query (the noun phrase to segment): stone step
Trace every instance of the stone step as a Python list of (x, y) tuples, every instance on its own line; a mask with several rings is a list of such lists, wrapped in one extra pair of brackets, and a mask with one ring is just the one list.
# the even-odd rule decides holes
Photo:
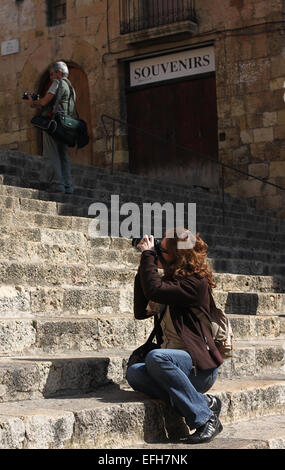
[(257, 316), (229, 314), (228, 317), (230, 321), (234, 335), (234, 340), (243, 340), (253, 341), (259, 338), (267, 339), (271, 338), (272, 339), (277, 338), (285, 334), (285, 317), (281, 316)]
[[(97, 238), (93, 240), (88, 240), (84, 233), (79, 231), (71, 231), (56, 229), (52, 229), (41, 227), (20, 227), (6, 226), (0, 228), (0, 239), (8, 243), (8, 253), (19, 250), (22, 243), (24, 244), (24, 251), (26, 255), (30, 250), (33, 254), (42, 247), (43, 254), (40, 255), (45, 258), (49, 256), (49, 252), (55, 244), (57, 252), (61, 250), (61, 245), (75, 245), (74, 255), (78, 250), (79, 246), (82, 254), (84, 250), (91, 250), (96, 249), (95, 256), (90, 255), (92, 262), (100, 260), (107, 262), (109, 260), (118, 262), (118, 256), (116, 260), (116, 250), (122, 252), (128, 251), (134, 259), (135, 263), (137, 264), (139, 253), (132, 248), (130, 239), (106, 237), (108, 238)], [(214, 273), (218, 283), (223, 285), (225, 290), (257, 290), (268, 291), (281, 290), (285, 290), (285, 284), (281, 277), (263, 276), (258, 276), (252, 275), (248, 276), (223, 273)], [(224, 262), (222, 260), (210, 260), (210, 263), (218, 265)], [(24, 242), (32, 242), (32, 246), (28, 249)], [(44, 244), (38, 248), (37, 242)], [(16, 243), (9, 244), (10, 239)], [(64, 251), (59, 254), (64, 257)], [(102, 248), (106, 249), (104, 252)], [(4, 254), (2, 249), (2, 256)]]
[[(79, 186), (84, 188), (88, 187), (92, 188), (102, 184), (104, 189), (108, 184), (117, 185), (121, 185), (130, 187), (134, 186), (138, 187), (143, 186), (154, 191), (158, 190), (167, 192), (171, 191), (178, 192), (192, 192), (203, 195), (208, 193), (208, 190), (204, 190), (186, 185), (176, 184), (169, 185), (169, 183), (161, 180), (153, 179), (133, 174), (115, 171), (112, 175), (111, 171), (106, 169), (71, 163), (71, 171), (75, 186)], [(47, 160), (43, 157), (32, 156), (25, 154), (17, 157), (16, 153), (8, 155), (6, 149), (0, 149), (1, 173), (2, 173), (4, 182), (11, 181), (10, 184), (14, 184), (18, 185), (19, 181), (24, 184), (35, 183), (39, 182), (40, 168), (46, 164)], [(218, 191), (212, 191), (213, 195), (217, 195)], [(20, 180), (14, 183), (12, 179), (16, 179)]]
[[(83, 233), (72, 231), (70, 232), (62, 230), (59, 231), (51, 229), (42, 228), (22, 227), (17, 231), (17, 227), (9, 226), (1, 228), (0, 232), (1, 258), (18, 259), (19, 257), (22, 259), (52, 259), (59, 262), (72, 260), (77, 263), (83, 261), (88, 263), (90, 256), (93, 263), (95, 257), (103, 257), (107, 258), (111, 255), (110, 248), (126, 250), (138, 259), (138, 252), (132, 247), (129, 239), (105, 237), (105, 238), (100, 237), (90, 240)], [(233, 258), (257, 263), (268, 264), (272, 264), (275, 259), (276, 264), (285, 264), (285, 254), (280, 255), (277, 252), (272, 254), (268, 251), (259, 251), (251, 249), (239, 248), (218, 248), (217, 247), (209, 249), (209, 257), (215, 259), (217, 263), (219, 259), (229, 259)], [(109, 252), (91, 251), (94, 248), (108, 248)], [(15, 239), (15, 243), (10, 242)]]
[(265, 315), (285, 315), (285, 294), (277, 293), (239, 292), (223, 292), (215, 290), (214, 296), (217, 306), (223, 309), (225, 313), (230, 314)]
[[(133, 286), (136, 270), (107, 269), (81, 264), (66, 265), (62, 264), (0, 262), (0, 274), (2, 278), (2, 285), (0, 289), (0, 316), (13, 316), (21, 312), (26, 316), (34, 313), (51, 314), (71, 312), (79, 314), (100, 313), (108, 313), (112, 314), (133, 312)], [(214, 295), (217, 306), (228, 314), (265, 315), (285, 315), (285, 293), (275, 292), (263, 292), (223, 291), (216, 289)]]
[[(85, 246), (93, 246), (110, 248), (114, 244), (121, 249), (132, 249), (130, 239), (111, 237), (98, 237), (95, 239), (89, 238), (88, 234), (69, 230), (51, 229), (43, 227), (24, 227), (7, 225), (0, 228), (0, 235), (1, 239), (12, 240), (18, 243), (25, 242), (37, 242), (59, 244), (70, 244), (79, 245), (83, 248)], [(249, 240), (246, 238), (236, 238), (217, 235), (210, 235), (203, 238), (209, 245), (210, 254), (213, 254), (211, 246), (219, 249), (229, 247), (234, 251), (245, 249), (249, 250)], [(254, 243), (256, 251), (260, 251), (268, 255), (268, 252), (274, 250), (274, 254), (279, 257), (278, 253), (284, 253), (285, 247), (285, 243), (260, 240), (255, 240), (252, 244)], [(249, 251), (250, 255), (253, 252)]]
[[(166, 425), (170, 423), (173, 434), (175, 421), (175, 431), (176, 440), (180, 435), (185, 437), (185, 425), (182, 419), (179, 424), (179, 417), (174, 413), (160, 400), (150, 400), (145, 396), (127, 389), (120, 389), (115, 385), (103, 388), (89, 395), (71, 398), (58, 398), (31, 400), (12, 403), (7, 407), (6, 403), (0, 403), (0, 448), (7, 449), (28, 448), (32, 449), (41, 448), (119, 448), (133, 445), (140, 441), (149, 442), (164, 442), (168, 435)], [(267, 416), (280, 416), (284, 411), (285, 381), (281, 374), (277, 376), (245, 378), (238, 380), (219, 380), (210, 391), (222, 399), (222, 408), (220, 418), (223, 424), (234, 423), (238, 420), (244, 421)]]
[[(32, 227), (79, 231), (83, 232), (87, 235), (89, 230), (90, 236), (93, 237), (95, 222), (92, 218), (66, 215), (59, 215), (55, 213), (55, 204), (51, 209), (51, 213), (39, 212), (34, 211), (35, 208), (28, 210), (0, 208), (0, 220), (6, 225), (11, 226)], [(276, 232), (271, 233), (264, 227), (263, 231), (259, 232), (253, 229), (249, 230), (239, 226), (235, 227), (224, 227), (213, 217), (214, 224), (205, 224), (205, 218), (203, 223), (198, 224), (197, 228), (207, 242), (207, 234), (211, 234), (212, 239), (218, 235), (237, 238), (237, 239), (244, 238), (248, 239), (248, 243), (246, 246), (245, 240), (241, 242), (244, 247), (254, 247), (254, 239), (257, 238), (260, 242), (261, 257), (264, 253), (268, 253), (268, 246), (262, 246), (262, 241), (272, 241), (275, 245), (276, 250), (282, 249), (285, 240), (284, 234)], [(43, 202), (42, 210), (47, 203)], [(236, 242), (233, 246), (238, 246)], [(209, 216), (207, 219), (209, 223)]]
[[(66, 244), (62, 244), (51, 242), (26, 241), (17, 239), (18, 243), (11, 243), (11, 238), (7, 236), (4, 237), (0, 235), (0, 260), (8, 259), (11, 261), (20, 259), (32, 262), (48, 261), (52, 259), (54, 263), (85, 263), (94, 262), (94, 258), (98, 263), (98, 255), (102, 260), (102, 255), (110, 258), (111, 252), (107, 253), (92, 249), (88, 243), (84, 245)], [(280, 255), (254, 251), (228, 249), (209, 249), (209, 257), (215, 259), (228, 259), (235, 258), (241, 260), (257, 262), (261, 262), (264, 268), (267, 263), (272, 264), (275, 258), (277, 264), (285, 264), (285, 255)], [(129, 245), (129, 251), (124, 253), (120, 249), (120, 253), (116, 254), (117, 258), (124, 256), (124, 259), (133, 258), (137, 261), (138, 257), (133, 248)]]
[[(30, 283), (37, 282), (48, 285), (51, 282), (58, 285), (61, 282), (71, 283), (80, 281), (75, 281), (74, 277), (79, 279), (77, 274), (78, 270), (82, 269), (82, 273), (80, 277), (83, 278), (88, 269), (85, 263), (71, 263), (72, 258), (69, 263), (59, 264), (46, 263), (46, 261), (34, 263), (26, 261), (20, 264), (15, 261), (2, 260), (0, 263), (0, 270), (3, 282), (7, 284), (16, 282), (24, 276), (24, 280), (20, 283)], [(252, 261), (236, 259), (214, 259), (208, 258), (207, 262), (213, 272), (220, 273), (226, 273), (250, 275), (273, 276), (284, 276), (285, 272), (285, 264), (276, 265), (262, 262), (263, 261)], [(129, 250), (125, 250), (105, 248), (97, 248), (89, 251), (88, 256), (89, 263), (95, 266), (104, 265), (111, 263), (115, 263), (119, 266), (137, 268), (139, 260), (139, 252), (131, 248)], [(52, 269), (56, 266), (56, 273), (50, 273), (48, 269)], [(63, 278), (61, 273), (65, 272), (69, 274)], [(43, 278), (46, 278), (46, 282), (43, 282)], [(48, 280), (52, 277), (52, 281)], [(81, 283), (86, 282), (82, 280)]]
[(217, 285), (217, 289), (228, 292), (229, 291), (233, 292), (237, 291), (248, 292), (285, 292), (285, 281), (283, 277), (271, 276), (266, 276), (246, 275), (240, 274), (222, 273), (218, 273), (214, 272), (213, 275), (215, 281)]
[[(150, 198), (155, 190), (163, 191), (167, 194), (171, 193), (176, 194), (180, 192), (184, 195), (188, 193), (198, 195), (207, 200), (211, 194), (210, 200), (216, 199), (221, 200), (221, 195), (216, 191), (210, 191), (199, 188), (189, 187), (187, 185), (171, 184), (170, 186), (168, 182), (156, 180), (133, 174), (119, 172), (115, 171), (113, 175), (110, 170), (77, 164), (72, 163), (72, 169), (73, 179), (75, 183), (80, 185), (83, 190), (88, 186), (103, 185), (103, 188), (111, 184), (112, 189), (120, 184), (124, 187), (134, 187), (137, 192), (142, 187), (143, 189), (147, 188), (151, 191)], [(31, 184), (31, 177), (36, 184), (39, 180), (39, 170), (41, 166), (46, 164), (44, 157), (33, 156), (19, 152), (9, 151), (4, 148), (0, 148), (0, 160), (10, 174), (11, 175), (19, 173), (18, 181), (14, 181), (16, 176), (3, 175), (3, 179), (6, 183), (11, 181), (9, 184), (26, 186)], [(242, 198), (233, 198), (229, 195), (225, 194), (225, 201), (233, 201), (248, 211), (252, 210), (254, 213), (254, 201), (246, 201)], [(272, 215), (272, 211), (258, 210), (261, 213)], [(13, 166), (17, 166), (16, 171), (13, 171)]]
[[(114, 261), (121, 263), (138, 263), (139, 253), (131, 245), (131, 240), (122, 238), (99, 237), (89, 241), (84, 232), (72, 231), (39, 227), (19, 227), (7, 226), (0, 229), (0, 237), (1, 253), (0, 258), (4, 259), (8, 257), (10, 261), (20, 259), (18, 258), (37, 261), (53, 259), (56, 262), (90, 262), (94, 263)], [(214, 270), (222, 272), (240, 272), (252, 274), (284, 274), (284, 264), (277, 265), (262, 262), (267, 258), (270, 262), (269, 254), (260, 253), (251, 251), (231, 250), (222, 249), (218, 250), (210, 250), (210, 256), (209, 263)], [(282, 262), (285, 255), (279, 257), (278, 261)], [(10, 242), (15, 239), (15, 243)], [(277, 253), (274, 257), (278, 258)]]
[[(117, 193), (97, 190), (93, 192), (89, 190), (88, 197), (70, 195), (50, 194), (44, 191), (35, 190), (26, 188), (19, 188), (12, 186), (0, 185), (0, 207), (43, 212), (53, 214), (88, 216), (88, 209), (91, 204), (95, 202), (103, 202), (110, 208), (111, 194), (119, 194), (121, 206), (125, 202), (136, 202), (140, 207), (142, 202), (147, 202), (147, 198), (142, 195), (138, 198), (137, 187), (135, 187), (135, 193), (126, 193), (124, 188)], [(225, 204), (225, 216), (227, 219), (227, 225), (234, 225), (252, 228), (256, 231), (266, 232), (274, 234), (279, 231), (283, 231), (283, 237), (285, 228), (280, 219), (272, 218), (243, 210), (240, 204)], [(222, 208), (221, 203), (207, 199), (201, 202), (197, 200), (193, 201), (197, 203), (197, 222), (202, 225), (203, 221), (214, 225), (218, 222), (221, 222)], [(162, 200), (160, 193), (158, 192), (156, 197), (152, 196), (149, 202), (157, 201), (162, 203), (170, 200), (169, 193), (171, 196), (171, 202), (184, 202), (186, 212), (189, 199), (185, 199), (185, 195), (182, 201), (177, 195), (168, 192), (166, 200)]]
[[(107, 189), (108, 183), (104, 183), (104, 188), (100, 189), (100, 187), (92, 190), (86, 189), (86, 195), (75, 194), (71, 195), (57, 194), (50, 194), (44, 191), (28, 188), (23, 188), (15, 186), (0, 185), (0, 201), (2, 206), (26, 209), (28, 205), (28, 199), (32, 200), (30, 208), (36, 207), (36, 201), (39, 201), (38, 210), (42, 211), (44, 207), (43, 202), (47, 203), (52, 202), (50, 211), (54, 211), (54, 205), (58, 202), (58, 208), (65, 205), (69, 208), (70, 214), (77, 207), (85, 208), (88, 212), (88, 206), (95, 202), (104, 202), (110, 207), (111, 195), (115, 194), (119, 195), (120, 204), (127, 202), (136, 202), (139, 206), (143, 202), (159, 202), (163, 204), (171, 199), (171, 203), (184, 202), (186, 212), (189, 202), (196, 203), (197, 214), (206, 217), (210, 215), (216, 217), (221, 216), (223, 207), (221, 201), (217, 200), (195, 198), (195, 195), (190, 199), (184, 194), (180, 196), (175, 193), (168, 192), (164, 194), (160, 191), (156, 191), (148, 194), (143, 187), (141, 192), (135, 183), (133, 191), (127, 190), (125, 186), (116, 189), (111, 183)], [(252, 213), (245, 212), (241, 205), (233, 202), (225, 202), (224, 208), (226, 217), (252, 222), (269, 226), (270, 231), (276, 231), (275, 227), (283, 227), (280, 223), (280, 219), (272, 218), (252, 212)], [(20, 202), (23, 201), (22, 208)]]
[[(201, 197), (208, 198), (209, 191), (199, 188), (189, 187), (185, 185), (174, 184), (170, 185), (167, 182), (156, 180), (133, 174), (118, 172), (117, 171), (113, 174), (108, 170), (100, 168), (86, 166), (78, 164), (72, 164), (72, 171), (74, 183), (84, 188), (88, 187), (101, 186), (104, 188), (108, 185), (114, 186), (123, 185), (123, 187), (134, 187), (137, 191), (140, 187), (149, 188), (152, 192), (157, 190), (167, 193), (171, 192), (175, 193), (182, 192), (182, 194), (189, 193), (201, 194)], [(16, 152), (8, 154), (6, 149), (1, 149), (0, 160), (5, 168), (2, 170), (10, 175), (17, 174), (21, 175), (17, 178), (25, 185), (29, 184), (31, 177), (36, 183), (39, 179), (39, 170), (45, 160), (43, 157), (33, 156), (27, 154), (23, 154), (16, 156)], [(246, 202), (241, 198), (235, 199), (242, 206), (250, 207), (252, 203)], [(221, 197), (217, 191), (211, 191), (211, 199)], [(234, 200), (226, 193), (225, 200)], [(6, 175), (5, 180), (18, 177)], [(9, 184), (19, 184), (19, 182), (13, 182)], [(18, 169), (12, 167), (18, 166)]]
[[(45, 354), (40, 351), (19, 356), (0, 357), (0, 401), (17, 401), (38, 398), (50, 398), (56, 396), (68, 396), (93, 392), (100, 387), (113, 383), (120, 384), (125, 384), (126, 361), (134, 347), (121, 349), (117, 347), (96, 352), (74, 351), (62, 353)], [(262, 373), (271, 372), (284, 365), (284, 349), (285, 335), (282, 339), (274, 340), (236, 341), (233, 357), (225, 361), (219, 369), (219, 379), (232, 378), (238, 379), (247, 376), (255, 376)]]
[[(96, 273), (98, 273), (98, 267), (94, 266), (90, 263), (71, 263), (73, 264), (62, 263), (32, 262), (26, 261), (20, 262), (3, 260), (5, 261), (0, 261), (0, 276), (3, 285), (37, 286), (57, 286), (62, 285), (87, 286), (96, 286)], [(121, 254), (121, 257), (116, 256), (114, 261), (118, 261), (119, 265), (117, 266), (118, 278), (121, 276), (119, 269), (120, 266), (131, 269), (137, 268), (137, 264), (130, 264), (130, 258), (126, 252), (125, 257)]]
[(214, 259), (208, 258), (207, 262), (210, 267), (214, 272), (221, 273), (229, 273), (236, 274), (270, 276), (285, 276), (285, 264), (276, 265), (276, 264), (263, 263), (262, 261), (254, 260), (249, 261), (245, 259), (218, 259)]
[[(99, 351), (105, 349), (124, 347), (128, 344), (143, 344), (152, 329), (152, 319), (141, 321), (134, 320), (132, 315), (124, 315), (120, 314), (114, 315), (95, 314), (83, 317), (78, 315), (69, 316), (53, 317), (48, 318), (37, 316), (25, 318), (14, 317), (0, 318), (0, 355), (4, 356), (34, 351), (37, 355), (40, 350), (46, 353), (59, 353), (69, 351)], [(257, 341), (276, 341), (276, 347), (280, 348), (278, 341), (283, 341), (285, 326), (283, 317), (267, 317), (263, 317), (253, 322), (245, 316), (240, 316), (236, 318), (230, 317), (236, 341), (248, 339), (253, 344)]]
[[(54, 244), (59, 251), (62, 245), (68, 245), (75, 246), (75, 252), (80, 247), (81, 252), (88, 251), (91, 253), (91, 259), (93, 263), (95, 258), (102, 260), (106, 265), (108, 258), (118, 263), (118, 259), (116, 259), (116, 251), (132, 253), (136, 265), (140, 254), (131, 245), (131, 241), (125, 238), (107, 237), (104, 238), (100, 237), (90, 240), (83, 232), (77, 231), (43, 228), (45, 227), (30, 227), (4, 226), (0, 228), (0, 240), (5, 241), (11, 245), (10, 250), (19, 250), (18, 245), (24, 244), (25, 248), (25, 252), (30, 251), (34, 252), (38, 249), (36, 243), (42, 243), (46, 249), (51, 249)], [(243, 275), (227, 273), (215, 273), (216, 282), (226, 290), (240, 290), (247, 291), (252, 290), (268, 292), (285, 290), (285, 282), (283, 277), (267, 276)], [(28, 249), (24, 242), (32, 242), (31, 248)], [(95, 256), (92, 256), (92, 250), (96, 249)], [(24, 253), (20, 253), (22, 258)], [(47, 256), (48, 252), (43, 255)], [(17, 248), (13, 248), (16, 244)], [(1, 254), (3, 257), (3, 249)], [(213, 259), (212, 263), (216, 262)], [(105, 251), (101, 250), (103, 247)]]
[(132, 344), (139, 345), (145, 342), (153, 327), (151, 319), (143, 322), (139, 321), (134, 321), (132, 315), (120, 315), (112, 316), (103, 314), (98, 316), (88, 317), (72, 316), (61, 318), (54, 317), (50, 319), (40, 318), (6, 318), (0, 319), (0, 356), (31, 352), (37, 354), (41, 351), (47, 353), (58, 353), (70, 351), (90, 352), (119, 347), (123, 347), (127, 344)]
[(23, 211), (17, 210), (6, 209), (0, 208), (0, 223), (10, 226), (32, 227), (36, 228), (37, 227), (41, 228), (58, 229), (64, 230), (79, 231), (88, 234), (88, 227), (90, 223), (90, 219), (89, 218), (66, 216), (56, 215), (34, 212)]
[[(262, 417), (248, 421), (236, 422), (224, 425), (222, 433), (217, 436), (214, 440), (209, 443), (195, 445), (187, 443), (187, 438), (183, 438), (176, 440), (174, 435), (166, 440), (159, 443), (151, 443), (139, 442), (135, 445), (127, 446), (121, 448), (130, 450), (133, 449), (146, 450), (151, 450), (153, 454), (159, 449), (163, 449), (163, 453), (171, 456), (171, 452), (183, 449), (183, 455), (185, 455), (185, 450), (190, 451), (186, 458), (187, 463), (190, 463), (192, 458), (191, 451), (196, 449), (203, 450), (209, 450), (213, 449), (218, 450), (265, 449), (285, 449), (285, 438), (284, 415), (277, 415), (275, 416), (268, 416)], [(264, 454), (259, 454), (259, 458), (263, 459)], [(245, 454), (245, 458), (248, 459), (248, 454)], [(158, 454), (158, 459), (162, 457)], [(235, 453), (235, 457), (239, 455)], [(256, 453), (254, 457), (256, 460)], [(162, 461), (156, 460), (160, 463)], [(177, 458), (176, 454), (174, 458)]]
[[(43, 201), (20, 198), (5, 197), (0, 200), (0, 218), (7, 216), (8, 223), (17, 223), (20, 217), (25, 223), (28, 215), (32, 214), (32, 220), (26, 224), (29, 225), (36, 220), (55, 221), (57, 217), (80, 218), (88, 219), (90, 225), (93, 218), (89, 213), (89, 204), (82, 207), (74, 205), (57, 203), (52, 201)], [(272, 230), (272, 224), (269, 229), (265, 223), (258, 223), (251, 221), (243, 221), (227, 216), (227, 226), (231, 226), (231, 230), (236, 227), (235, 236), (241, 238), (246, 233), (250, 232), (254, 235), (260, 233), (261, 242), (271, 240), (275, 243), (274, 249), (282, 249), (284, 244), (284, 233)], [(204, 235), (206, 242), (208, 233), (213, 234), (218, 233), (223, 225), (222, 215), (212, 215), (203, 214), (203, 216), (196, 215), (197, 231)], [(109, 211), (109, 225), (108, 234), (111, 235), (111, 217), (120, 224), (127, 219), (125, 215), (116, 215), (116, 213)], [(60, 219), (55, 228), (61, 228)], [(164, 233), (164, 229), (162, 225), (162, 234)], [(249, 240), (248, 244), (250, 247), (251, 243)], [(118, 230), (122, 226), (118, 225)], [(65, 223), (62, 227), (65, 228)]]

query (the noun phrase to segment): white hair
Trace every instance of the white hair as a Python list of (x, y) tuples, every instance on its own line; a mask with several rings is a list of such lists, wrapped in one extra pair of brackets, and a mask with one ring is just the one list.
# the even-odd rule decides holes
[(61, 71), (62, 72), (64, 77), (68, 77), (69, 75), (69, 70), (65, 62), (61, 61), (57, 61), (59, 62), (55, 62), (51, 67), (52, 70), (53, 68), (55, 72)]

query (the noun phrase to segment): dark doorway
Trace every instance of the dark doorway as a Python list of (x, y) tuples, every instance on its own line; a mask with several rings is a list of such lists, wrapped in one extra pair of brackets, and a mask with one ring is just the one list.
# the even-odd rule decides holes
[[(146, 131), (167, 141), (165, 144), (156, 138), (130, 128), (129, 137), (130, 172), (183, 184), (190, 184), (207, 187), (218, 187), (218, 172), (217, 165), (205, 158), (201, 157), (198, 153), (210, 156), (216, 160), (218, 159), (218, 138), (216, 92), (216, 84), (214, 75), (191, 80), (183, 81), (130, 91), (127, 96), (128, 118), (129, 124)], [(191, 150), (191, 152), (182, 150), (176, 147), (177, 145)]]

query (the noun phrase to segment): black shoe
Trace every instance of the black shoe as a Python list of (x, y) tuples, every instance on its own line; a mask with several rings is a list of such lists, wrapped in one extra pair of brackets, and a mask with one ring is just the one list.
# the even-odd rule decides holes
[(209, 420), (203, 425), (201, 427), (197, 428), (194, 434), (190, 435), (187, 439), (187, 443), (193, 444), (197, 444), (209, 442), (214, 439), (215, 436), (220, 433), (223, 429), (223, 427), (217, 416), (214, 413)]
[(207, 393), (208, 405), (207, 405), (208, 407), (218, 418), (220, 413), (222, 404), (220, 399), (217, 397), (212, 395), (208, 395)]

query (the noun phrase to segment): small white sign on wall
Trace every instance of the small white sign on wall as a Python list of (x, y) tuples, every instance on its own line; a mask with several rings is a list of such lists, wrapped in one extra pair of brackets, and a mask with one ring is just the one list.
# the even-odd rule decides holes
[(212, 46), (196, 49), (192, 49), (174, 53), (167, 55), (153, 57), (135, 61), (130, 63), (130, 87), (146, 85), (157, 82), (180, 78), (199, 74), (203, 74), (215, 71), (215, 60), (214, 47)]
[(19, 51), (19, 40), (17, 39), (13, 40), (9, 40), (1, 43), (1, 55), (3, 56), (18, 53)]

